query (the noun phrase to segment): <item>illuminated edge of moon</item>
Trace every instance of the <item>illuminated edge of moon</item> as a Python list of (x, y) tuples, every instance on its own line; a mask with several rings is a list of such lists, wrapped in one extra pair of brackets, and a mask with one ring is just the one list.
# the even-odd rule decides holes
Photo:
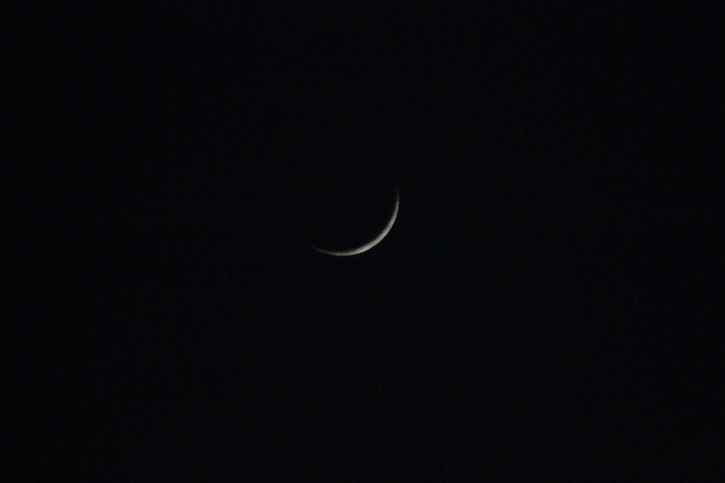
[(348, 250), (341, 250), (337, 251), (325, 250), (312, 245), (312, 247), (319, 252), (327, 255), (341, 257), (361, 254), (373, 248), (381, 242), (388, 234), (391, 230), (397, 218), (400, 201), (399, 190), (396, 190), (396, 199), (391, 218), (381, 232), (373, 239), (360, 247)]

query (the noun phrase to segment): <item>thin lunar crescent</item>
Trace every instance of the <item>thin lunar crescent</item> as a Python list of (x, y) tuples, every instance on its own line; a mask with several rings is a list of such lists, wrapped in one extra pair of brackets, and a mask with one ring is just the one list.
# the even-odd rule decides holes
[(391, 217), (384, 229), (373, 239), (360, 247), (348, 250), (334, 251), (326, 250), (313, 246), (314, 249), (324, 254), (335, 256), (351, 256), (363, 253), (371, 249), (380, 243), (388, 234), (391, 230), (397, 218), (399, 207), (399, 193), (396, 189), (396, 198), (395, 203)]

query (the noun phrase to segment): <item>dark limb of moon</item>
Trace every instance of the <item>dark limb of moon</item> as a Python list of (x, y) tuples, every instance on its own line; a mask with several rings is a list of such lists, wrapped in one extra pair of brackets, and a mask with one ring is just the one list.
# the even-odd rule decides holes
[(388, 234), (392, 228), (397, 218), (399, 207), (399, 192), (396, 190), (396, 196), (395, 203), (391, 217), (387, 224), (379, 234), (374, 238), (360, 247), (348, 250), (342, 250), (336, 251), (326, 250), (313, 246), (314, 249), (324, 254), (334, 256), (351, 256), (363, 253), (371, 249), (380, 243)]

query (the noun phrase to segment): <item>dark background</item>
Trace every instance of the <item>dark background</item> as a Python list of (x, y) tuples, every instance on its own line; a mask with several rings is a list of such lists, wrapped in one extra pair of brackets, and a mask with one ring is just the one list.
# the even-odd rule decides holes
[[(657, 471), (688, 476), (709, 472), (723, 455), (722, 370), (724, 237), (716, 164), (722, 163), (721, 55), (723, 15), (716, 3), (640, 10), (618, 6), (521, 6), (465, 2), (439, 8), (329, 3), (297, 6), (85, 9), (20, 12), (10, 43), (7, 137), (18, 152), (4, 197), (10, 213), (4, 263), (12, 280), (9, 331), (13, 447), (25, 454), (7, 467), (20, 480), (46, 473), (107, 481), (212, 480), (415, 480), (620, 478)], [(353, 246), (372, 237), (390, 215), (395, 189), (400, 189), (400, 213), (394, 228), (379, 246), (355, 258), (327, 258), (309, 247)]]

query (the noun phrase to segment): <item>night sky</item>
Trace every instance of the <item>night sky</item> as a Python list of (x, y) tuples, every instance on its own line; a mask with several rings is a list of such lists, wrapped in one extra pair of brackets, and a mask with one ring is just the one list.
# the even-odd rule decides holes
[[(2, 261), (11, 275), (10, 333), (13, 442), (25, 455), (9, 466), (15, 482), (45, 474), (94, 481), (546, 481), (629, 478), (658, 472), (690, 478), (710, 471), (723, 456), (722, 344), (725, 252), (718, 166), (722, 161), (721, 57), (723, 13), (716, 5), (649, 10), (607, 6), (526, 6), (469, 2), (435, 8), (328, 2), (294, 6), (169, 8), (27, 11), (10, 50), (11, 55), (9, 139), (20, 146), (4, 202), (10, 209), (10, 241)], [(389, 218), (398, 190), (399, 216), (389, 235), (372, 250), (354, 257), (329, 257), (311, 248), (350, 248), (374, 238)]]

